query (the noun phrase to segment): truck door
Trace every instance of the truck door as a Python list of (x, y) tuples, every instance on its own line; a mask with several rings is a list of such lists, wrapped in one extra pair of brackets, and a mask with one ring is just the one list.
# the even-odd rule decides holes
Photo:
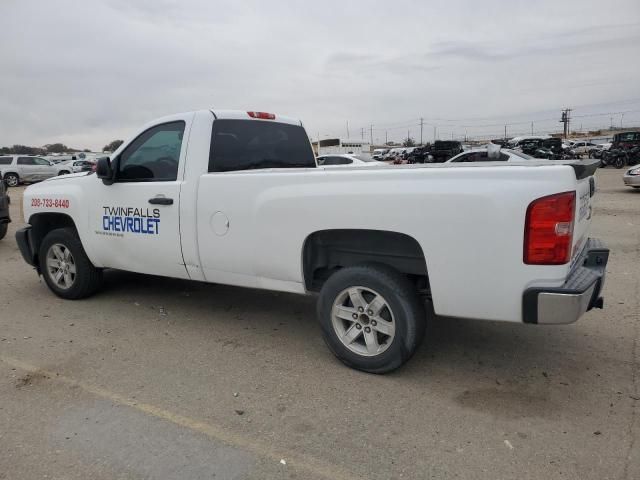
[(179, 120), (156, 125), (144, 131), (111, 161), (115, 172), (115, 182), (107, 186), (97, 177), (93, 200), (90, 205), (91, 217), (92, 254), (103, 266), (137, 272), (181, 278), (188, 278), (182, 255), (179, 222), (179, 197), (186, 153), (186, 134), (187, 122)]

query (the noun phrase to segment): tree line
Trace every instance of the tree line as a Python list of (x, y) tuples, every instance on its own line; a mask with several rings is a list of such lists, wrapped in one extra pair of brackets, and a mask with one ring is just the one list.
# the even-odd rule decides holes
[[(54, 143), (52, 144), (47, 144), (41, 147), (36, 147), (18, 144), (8, 147), (9, 146), (0, 147), (0, 155), (14, 154), (31, 155), (43, 155), (63, 153), (91, 152), (90, 148), (81, 150), (69, 147), (61, 143)], [(112, 152), (116, 150), (123, 142), (122, 140), (114, 140), (103, 147), (103, 151)]]

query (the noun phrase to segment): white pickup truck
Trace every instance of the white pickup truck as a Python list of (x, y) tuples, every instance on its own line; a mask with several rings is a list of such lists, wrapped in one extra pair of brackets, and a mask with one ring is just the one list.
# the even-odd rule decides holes
[(431, 301), (436, 315), (539, 324), (573, 323), (588, 309), (602, 306), (601, 290), (609, 251), (599, 242), (588, 237), (597, 160), (558, 162), (530, 160), (509, 163), (437, 164), (334, 169), (318, 167), (302, 122), (268, 113), (206, 110), (163, 117), (145, 126), (109, 158), (99, 159), (95, 173), (79, 173), (54, 178), (25, 189), (23, 214), (28, 225), (15, 235), (24, 259), (37, 269), (55, 295), (69, 299), (85, 298), (100, 289), (103, 268), (109, 268), (193, 280), (306, 294), (318, 294), (318, 316), (327, 345), (344, 364), (370, 372), (387, 372), (405, 363), (417, 348), (426, 328), (425, 299)]

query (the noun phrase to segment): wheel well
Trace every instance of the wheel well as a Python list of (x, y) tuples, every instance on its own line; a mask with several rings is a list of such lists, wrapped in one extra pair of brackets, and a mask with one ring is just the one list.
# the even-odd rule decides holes
[(350, 229), (318, 231), (307, 237), (303, 249), (303, 267), (306, 290), (311, 291), (319, 291), (326, 280), (332, 273), (341, 268), (361, 264), (374, 262), (387, 265), (402, 273), (406, 274), (415, 282), (417, 289), (426, 293), (428, 289), (428, 276), (426, 262), (422, 249), (415, 239), (405, 234), (389, 231)]
[(38, 256), (40, 247), (45, 236), (51, 231), (55, 229), (69, 227), (76, 229), (75, 223), (69, 215), (61, 213), (39, 213), (31, 216), (28, 223), (32, 226), (31, 233), (31, 241), (36, 264), (38, 264)]

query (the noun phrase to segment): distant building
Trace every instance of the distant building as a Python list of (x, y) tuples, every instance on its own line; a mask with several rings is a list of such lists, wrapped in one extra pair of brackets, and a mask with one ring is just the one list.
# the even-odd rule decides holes
[(317, 141), (312, 143), (313, 148), (316, 155), (333, 154), (345, 154), (349, 153), (356, 154), (370, 154), (370, 143), (362, 140), (333, 138), (331, 139), (326, 139), (320, 140), (319, 145)]

